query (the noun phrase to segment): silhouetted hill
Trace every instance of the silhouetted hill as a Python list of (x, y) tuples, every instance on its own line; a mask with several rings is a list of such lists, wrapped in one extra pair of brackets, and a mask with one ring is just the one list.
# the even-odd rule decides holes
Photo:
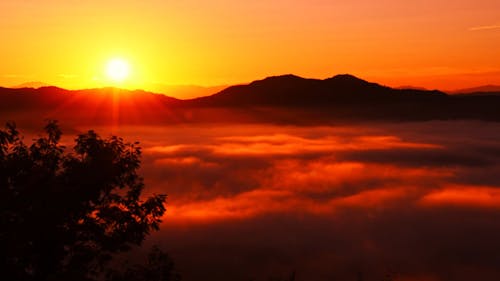
[(132, 91), (114, 88), (105, 88), (78, 90), (67, 90), (52, 86), (36, 88), (4, 88), (0, 87), (0, 110), (15, 110), (30, 108), (36, 109), (49, 108), (56, 108), (63, 105), (69, 108), (82, 108), (93, 105), (118, 103), (123, 105), (130, 104), (138, 105), (152, 103), (168, 104), (179, 100), (159, 94), (155, 94), (139, 90)]
[(11, 87), (12, 88), (37, 88), (50, 86), (49, 84), (37, 81), (32, 81), (34, 82), (28, 82), (24, 83)]
[(190, 99), (210, 95), (219, 92), (224, 89), (228, 87), (227, 85), (211, 86), (184, 85), (169, 85), (156, 83), (154, 84), (148, 85), (148, 88), (153, 89), (154, 92), (163, 93), (168, 96), (175, 97), (181, 99)]
[(500, 92), (472, 92), (472, 93), (454, 94), (456, 96), (477, 96), (475, 97), (482, 96), (499, 96), (500, 98)]
[(408, 90), (417, 90), (428, 91), (428, 89), (424, 87), (415, 86), (409, 85), (403, 85), (398, 87), (395, 89)]
[(116, 123), (139, 124), (191, 122), (266, 122), (296, 124), (312, 124), (345, 121), (374, 120), (409, 121), (440, 119), (475, 119), (500, 121), (499, 96), (469, 95), (447, 95), (443, 92), (412, 89), (396, 89), (365, 81), (354, 76), (345, 74), (322, 80), (302, 78), (294, 75), (287, 75), (270, 77), (243, 85), (232, 86), (210, 96), (186, 100), (182, 100), (138, 90), (132, 91), (109, 88), (70, 91), (54, 87), (30, 88), (16, 89), (0, 88), (0, 118), (17, 120), (11, 116), (28, 119), (33, 118), (47, 118), (71, 120), (77, 123)]
[(179, 100), (164, 95), (151, 93), (140, 90), (131, 91), (113, 88), (107, 88), (76, 90), (67, 90), (56, 87), (50, 86), (36, 89), (30, 88), (13, 89), (0, 87), (0, 116), (4, 120), (53, 119), (66, 120), (81, 123), (96, 124), (113, 122), (140, 123), (154, 122), (160, 117), (168, 112), (169, 105)]
[(233, 86), (211, 96), (199, 98), (183, 102), (180, 106), (190, 108), (229, 108), (243, 110), (250, 113), (255, 119), (286, 123), (301, 123), (330, 122), (334, 120), (389, 120), (398, 121), (444, 119), (479, 119), (500, 121), (500, 112), (496, 109), (500, 104), (500, 98), (495, 96), (450, 96), (440, 91), (435, 90), (431, 91), (415, 89), (396, 89), (363, 80), (351, 75), (345, 74), (322, 80), (316, 79), (307, 79), (292, 75), (270, 77), (244, 85)]
[(496, 94), (500, 93), (500, 85), (483, 85), (485, 86), (480, 86), (471, 88), (461, 89), (453, 91), (450, 91), (451, 94), (461, 94), (480, 93), (496, 93)]
[(443, 92), (433, 91), (411, 90), (394, 89), (365, 81), (351, 75), (339, 75), (323, 80), (302, 78), (294, 75), (287, 75), (270, 77), (244, 85), (233, 86), (211, 96), (194, 99), (189, 101), (189, 105), (206, 106), (235, 106), (239, 107), (256, 106), (281, 106), (303, 107), (318, 106), (322, 107), (329, 106), (341, 103), (363, 103), (378, 101), (394, 101), (403, 100), (411, 98), (418, 99), (440, 98), (445, 96)]

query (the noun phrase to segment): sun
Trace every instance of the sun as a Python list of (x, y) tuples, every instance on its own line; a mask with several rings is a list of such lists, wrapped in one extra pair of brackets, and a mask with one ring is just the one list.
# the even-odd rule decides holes
[(116, 58), (109, 61), (106, 66), (106, 74), (109, 79), (115, 82), (122, 82), (127, 79), (130, 73), (130, 67), (127, 61), (122, 59)]

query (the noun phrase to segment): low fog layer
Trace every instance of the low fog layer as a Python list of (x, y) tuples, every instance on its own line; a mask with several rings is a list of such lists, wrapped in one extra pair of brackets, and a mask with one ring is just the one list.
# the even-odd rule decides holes
[(167, 213), (160, 231), (146, 242), (160, 244), (173, 256), (185, 280), (266, 280), (270, 277), (285, 277), (295, 271), (298, 280), (356, 280), (360, 274), (367, 280), (380, 280), (389, 273), (401, 280), (497, 280), (499, 275), (500, 195), (500, 125), (496, 123), (455, 121), (390, 124), (375, 123), (353, 126), (305, 127), (256, 125), (230, 126), (122, 127), (118, 129), (96, 128), (105, 136), (111, 132), (131, 141), (140, 140), (144, 151), (142, 169), (148, 192), (169, 194)]

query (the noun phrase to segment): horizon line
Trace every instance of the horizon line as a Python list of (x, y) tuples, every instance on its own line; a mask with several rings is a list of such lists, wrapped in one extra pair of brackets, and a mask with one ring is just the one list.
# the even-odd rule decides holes
[[(440, 91), (446, 93), (459, 93), (459, 92), (478, 88), (489, 87), (500, 87), (500, 84), (489, 83), (485, 84), (479, 84), (475, 86), (453, 89), (429, 88), (418, 85), (409, 85), (389, 86), (375, 81), (371, 81), (349, 73), (342, 73), (327, 77), (328, 78), (319, 78), (305, 77), (287, 72), (287, 74), (273, 75), (266, 76), (262, 78), (244, 82), (228, 84), (213, 85), (183, 84), (171, 84), (151, 83), (160, 87), (176, 87), (181, 88), (186, 87), (193, 87), (208, 90), (212, 88), (220, 88), (220, 90), (212, 93), (214, 94), (233, 86), (244, 85), (248, 85), (254, 82), (277, 77), (294, 76), (303, 79), (307, 79), (323, 81), (338, 76), (351, 76), (364, 81), (377, 84), (395, 89), (401, 89), (433, 91)], [(157, 91), (148, 89), (148, 87), (136, 88), (126, 87), (121, 87), (118, 85), (113, 85), (90, 87), (84, 87), (80, 88), (59, 86), (55, 84), (51, 84), (39, 81), (29, 81), (18, 84), (9, 86), (7, 85), (0, 85), (1, 88), (16, 89), (37, 89), (53, 87), (69, 91), (80, 91), (106, 89), (115, 89), (127, 91), (142, 91), (154, 94), (159, 94), (168, 96), (167, 93)], [(28, 85), (24, 86), (26, 84), (37, 84), (37, 83), (42, 85), (37, 87), (33, 87)]]

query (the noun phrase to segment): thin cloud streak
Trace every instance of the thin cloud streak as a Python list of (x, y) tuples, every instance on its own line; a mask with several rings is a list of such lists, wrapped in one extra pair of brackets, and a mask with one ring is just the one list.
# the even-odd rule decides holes
[(489, 30), (493, 30), (500, 29), (500, 24), (496, 24), (494, 25), (490, 25), (478, 26), (469, 28), (469, 31), (476, 31)]

